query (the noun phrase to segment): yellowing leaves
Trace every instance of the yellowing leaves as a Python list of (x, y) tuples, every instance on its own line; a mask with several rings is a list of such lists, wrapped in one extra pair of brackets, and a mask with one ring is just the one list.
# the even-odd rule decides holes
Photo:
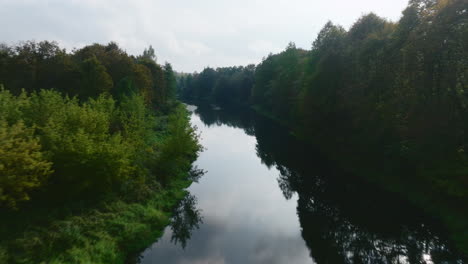
[(29, 192), (41, 186), (43, 183), (52, 172), (52, 163), (46, 160), (41, 150), (41, 146), (38, 139), (33, 136), (33, 129), (25, 127), (22, 121), (10, 126), (5, 120), (0, 120), (0, 205), (6, 205), (10, 207), (16, 207), (17, 202), (29, 200)]

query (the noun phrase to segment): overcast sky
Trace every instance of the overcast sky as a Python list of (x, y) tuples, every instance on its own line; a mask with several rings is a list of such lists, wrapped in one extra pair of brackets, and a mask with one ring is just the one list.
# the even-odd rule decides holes
[(0, 0), (0, 42), (14, 44), (23, 40), (55, 40), (69, 50), (93, 43), (105, 43), (115, 41), (130, 54), (141, 54), (144, 48), (151, 44), (155, 49), (159, 62), (169, 61), (176, 70), (185, 72), (200, 71), (206, 66), (212, 67), (242, 65), (257, 63), (268, 53), (282, 51), (291, 40), (299, 47), (309, 49), (318, 32), (326, 22), (330, 20), (347, 28), (363, 14), (371, 12), (394, 21), (398, 20), (408, 1), (404, 0), (165, 0), (30, 0)]

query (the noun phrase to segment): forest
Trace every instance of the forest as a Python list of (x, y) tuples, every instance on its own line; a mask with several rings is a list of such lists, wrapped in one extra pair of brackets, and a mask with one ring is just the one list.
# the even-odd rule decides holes
[[(435, 248), (434, 262), (459, 258), (451, 248), (452, 242), (466, 259), (468, 251), (468, 0), (410, 0), (398, 21), (390, 21), (371, 12), (362, 16), (347, 29), (330, 21), (324, 25), (308, 49), (299, 48), (291, 41), (282, 52), (266, 55), (257, 65), (205, 68), (200, 72), (188, 73), (176, 72), (170, 63), (160, 63), (152, 46), (147, 47), (140, 55), (131, 55), (116, 43), (93, 44), (67, 51), (54, 41), (27, 41), (15, 44), (0, 44), (0, 263), (137, 263), (143, 251), (162, 236), (166, 227), (173, 224), (171, 242), (181, 243), (184, 250), (193, 228), (197, 228), (202, 219), (201, 210), (196, 209), (196, 198), (186, 189), (205, 172), (193, 164), (204, 149), (200, 142), (204, 138), (190, 123), (190, 118), (201, 118), (202, 124), (217, 124), (243, 128), (252, 141), (252, 149), (256, 154), (251, 160), (278, 170), (277, 186), (286, 200), (298, 197), (293, 222), (301, 227), (300, 233), (313, 258), (324, 263), (346, 259), (343, 263), (380, 262), (400, 262), (399, 252), (407, 248), (410, 262), (421, 263), (430, 247)], [(216, 217), (220, 208), (232, 215), (234, 203), (226, 202), (226, 186), (212, 184), (210, 203)], [(182, 102), (201, 102), (212, 111), (206, 115), (201, 107), (191, 114)], [(254, 219), (250, 213), (272, 204), (252, 202), (245, 215)], [(221, 153), (230, 151), (221, 142), (235, 139), (215, 134)], [(231, 184), (220, 169), (212, 174), (225, 185)], [(226, 170), (237, 161), (227, 159), (216, 165)], [(241, 118), (247, 112), (263, 117), (255, 121)], [(249, 182), (237, 182), (230, 187), (253, 185)], [(264, 195), (262, 186), (254, 186), (255, 191)], [(224, 117), (219, 108), (232, 110)], [(442, 235), (432, 233), (432, 223)], [(273, 212), (282, 213), (276, 202)], [(409, 217), (417, 209), (417, 220)], [(397, 232), (388, 234), (382, 226)], [(253, 153), (235, 153), (242, 157)], [(309, 155), (308, 148), (318, 155)], [(380, 231), (376, 237), (372, 229)]]
[(39, 42), (29, 41), (14, 46), (0, 45), (0, 213), (2, 217), (0, 224), (0, 263), (123, 263), (157, 239), (169, 222), (173, 207), (186, 195), (185, 188), (192, 182), (189, 173), (201, 148), (196, 131), (190, 126), (186, 109), (176, 98), (176, 79), (171, 64), (158, 65), (154, 50), (151, 46), (139, 56), (130, 56), (115, 43), (91, 45), (68, 52), (56, 43), (47, 41)]
[(300, 139), (314, 143), (344, 167), (372, 182), (380, 184), (441, 217), (455, 238), (466, 251), (468, 244), (466, 237), (468, 213), (466, 205), (468, 201), (468, 157), (466, 153), (468, 145), (468, 7), (466, 1), (448, 0), (410, 0), (399, 21), (391, 22), (372, 13), (362, 16), (347, 30), (330, 22), (324, 26), (308, 50), (298, 48), (292, 42), (279, 54), (270, 54), (257, 65), (213, 69), (208, 67), (199, 73), (179, 75), (177, 80), (179, 93), (185, 99), (211, 102), (222, 106), (250, 107), (282, 124)]

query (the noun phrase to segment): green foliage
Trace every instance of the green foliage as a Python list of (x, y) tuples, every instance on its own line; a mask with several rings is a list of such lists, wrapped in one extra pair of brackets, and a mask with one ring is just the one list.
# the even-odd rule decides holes
[(116, 43), (112, 42), (107, 45), (94, 44), (69, 53), (62, 49), (54, 42), (43, 41), (38, 43), (30, 41), (13, 47), (5, 45), (0, 45), (0, 80), (13, 94), (18, 95), (23, 89), (28, 92), (37, 91), (44, 89), (54, 89), (70, 96), (77, 96), (80, 100), (84, 101), (91, 97), (95, 98), (102, 93), (109, 93), (119, 100), (124, 95), (129, 96), (132, 92), (143, 95), (147, 106), (161, 110), (167, 110), (175, 96), (175, 75), (170, 64), (166, 64), (164, 68), (156, 63), (156, 56), (152, 47), (144, 50), (143, 55), (135, 57), (129, 55), (119, 47)]
[(95, 188), (102, 190), (110, 188), (122, 182), (132, 174), (133, 168), (131, 158), (133, 151), (133, 146), (124, 142), (119, 133), (110, 133), (109, 129), (113, 107), (113, 102), (109, 102), (106, 98), (100, 97), (99, 99), (83, 106), (78, 106), (76, 100), (66, 102), (63, 111), (51, 116), (44, 127), (39, 127), (39, 132), (46, 148), (51, 151), (50, 158), (54, 163), (55, 175), (54, 179), (61, 185), (73, 185), (73, 191), (79, 192), (86, 189)]
[[(181, 189), (187, 187), (187, 182), (180, 180), (173, 183), (170, 188), (161, 189), (157, 192), (153, 192), (145, 201), (137, 203), (124, 201), (115, 198), (111, 201), (102, 202), (88, 209), (82, 209), (77, 212), (69, 213), (60, 217), (55, 216), (47, 218), (48, 213), (54, 215), (58, 209), (39, 210), (33, 217), (36, 221), (40, 219), (40, 224), (34, 222), (34, 227), (26, 229), (22, 232), (12, 233), (5, 229), (0, 230), (3, 239), (0, 243), (0, 263), (103, 263), (127, 263), (129, 255), (138, 253), (160, 237), (164, 228), (170, 221), (170, 213), (172, 209), (187, 193)], [(26, 222), (20, 215), (3, 215), (3, 217), (18, 217), (17, 222)]]
[(176, 80), (178, 93), (181, 97), (187, 99), (208, 100), (223, 104), (248, 105), (251, 93), (251, 90), (254, 80), (255, 65), (250, 65), (245, 67), (235, 67), (219, 68), (215, 69), (209, 68), (204, 69), (201, 73), (197, 74), (179, 75), (177, 81)]
[[(157, 133), (157, 117), (146, 107), (144, 95), (124, 96), (117, 107), (115, 100), (107, 95), (102, 95), (95, 99), (90, 98), (87, 102), (81, 103), (75, 98), (62, 97), (58, 92), (45, 90), (29, 95), (23, 93), (18, 96), (14, 96), (4, 89), (0, 94), (0, 107), (4, 115), (2, 124), (2, 151), (5, 151), (5, 181), (0, 186), (3, 195), (8, 195), (8, 189), (14, 190), (10, 179), (17, 177), (31, 178), (29, 187), (18, 184), (14, 193), (20, 193), (25, 188), (25, 194), (17, 200), (28, 200), (27, 191), (39, 186), (45, 176), (51, 173), (45, 166), (53, 164), (54, 173), (48, 178), (49, 188), (61, 197), (78, 195), (86, 191), (97, 194), (118, 188), (130, 182), (144, 185), (146, 181), (153, 181), (155, 175), (164, 179), (164, 183), (170, 182), (170, 176), (187, 170), (199, 149), (196, 134), (189, 124), (186, 113), (182, 106), (177, 107), (168, 119), (167, 132), (162, 136)], [(12, 176), (15, 158), (23, 165), (15, 169), (30, 167), (30, 173), (23, 172), (24, 176)], [(29, 152), (31, 165), (24, 163)], [(51, 163), (42, 160), (42, 156)], [(8, 198), (12, 204), (16, 201)], [(10, 126), (7, 121), (15, 125)], [(32, 128), (27, 129), (24, 124)], [(13, 156), (14, 151), (19, 152)], [(19, 158), (21, 153), (24, 157)]]
[(191, 168), (191, 161), (195, 160), (198, 152), (201, 148), (198, 142), (198, 137), (195, 130), (190, 125), (188, 121), (188, 114), (186, 109), (181, 104), (169, 117), (166, 138), (163, 143), (160, 150), (160, 155), (156, 166), (156, 170), (160, 179), (163, 184), (167, 184), (169, 180), (169, 175), (177, 175), (185, 172)]
[(157, 57), (156, 57), (154, 48), (150, 45), (148, 49), (145, 48), (142, 55), (141, 54), (141, 58), (146, 59), (147, 59), (151, 60), (155, 62), (157, 61)]
[(340, 26), (335, 26), (330, 20), (321, 30), (318, 35), (316, 39), (313, 43), (312, 48), (314, 50), (322, 50), (327, 49), (333, 51), (338, 51), (343, 48), (343, 40), (346, 35), (346, 31)]
[(80, 91), (80, 95), (84, 98), (95, 97), (102, 93), (106, 92), (110, 92), (113, 86), (113, 82), (111, 77), (107, 72), (105, 66), (103, 66), (95, 56), (91, 57), (91, 58), (84, 60), (81, 66), (81, 70), (83, 75), (81, 87), (83, 87), (83, 91)]
[(5, 205), (9, 207), (16, 207), (18, 202), (25, 201), (30, 199), (30, 192), (40, 187), (46, 181), (48, 176), (52, 173), (51, 163), (45, 159), (38, 139), (34, 137), (32, 128), (26, 128), (23, 122), (19, 122), (10, 126), (6, 121), (0, 119), (0, 205)]
[[(86, 189), (98, 187), (102, 190), (122, 181), (130, 175), (133, 169), (130, 157), (133, 152), (133, 146), (123, 140), (120, 133), (111, 133), (110, 128), (115, 109), (113, 98), (102, 96), (80, 105), (77, 99), (71, 99), (61, 96), (58, 92), (42, 90), (38, 93), (33, 93), (29, 96), (24, 93), (17, 97), (12, 96), (8, 91), (0, 91), (0, 101), (3, 107), (2, 111), (5, 115), (5, 120), (19, 123), (9, 128), (5, 128), (7, 122), (2, 122), (4, 141), (5, 158), (11, 159), (10, 164), (16, 159), (21, 162), (20, 156), (14, 156), (11, 152), (13, 147), (20, 152), (31, 151), (31, 162), (39, 159), (43, 154), (36, 153), (41, 145), (46, 158), (53, 163), (54, 174), (50, 176), (49, 181), (66, 193), (78, 193)], [(31, 187), (38, 185), (33, 179), (43, 179), (40, 169), (30, 169), (38, 172), (31, 176)], [(12, 140), (20, 140), (19, 136), (23, 137), (29, 148), (21, 149), (19, 143), (9, 142), (8, 137)], [(16, 174), (5, 173), (3, 177), (8, 178)], [(33, 129), (25, 129), (23, 122)], [(24, 168), (35, 166), (24, 164)], [(7, 187), (1, 185), (2, 189)]]
[(145, 102), (148, 106), (153, 104), (154, 93), (153, 88), (153, 80), (151, 75), (151, 71), (147, 67), (142, 64), (135, 64), (132, 68), (133, 74), (132, 72), (132, 77), (133, 83), (136, 87), (139, 92), (140, 90), (140, 94), (145, 98)]
[(105, 46), (94, 44), (68, 54), (53, 42), (28, 42), (16, 47), (0, 46), (0, 83), (7, 83), (7, 91), (0, 85), (0, 209), (3, 215), (0, 224), (0, 263), (123, 263), (128, 255), (142, 249), (155, 240), (167, 223), (172, 207), (186, 194), (183, 190), (190, 182), (188, 171), (201, 148), (184, 107), (175, 101), (175, 77), (170, 63), (162, 67), (155, 62), (154, 50), (150, 49), (138, 58), (130, 57), (113, 42)]
[(164, 66), (164, 72), (165, 82), (167, 89), (167, 100), (174, 100), (176, 95), (176, 88), (177, 90), (176, 84), (176, 80), (174, 72), (172, 68), (171, 64), (167, 63)]

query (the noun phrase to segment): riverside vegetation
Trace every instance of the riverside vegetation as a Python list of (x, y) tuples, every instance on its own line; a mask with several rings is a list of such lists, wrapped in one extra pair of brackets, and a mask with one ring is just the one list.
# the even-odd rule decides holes
[(258, 65), (251, 65), (244, 67), (206, 68), (200, 73), (179, 75), (178, 86), (181, 95), (187, 99), (208, 101), (223, 106), (232, 105), (250, 107), (288, 127), (297, 137), (315, 144), (345, 168), (357, 175), (397, 193), (408, 200), (440, 218), (445, 224), (451, 236), (462, 251), (468, 254), (468, 158), (467, 154), (468, 108), (468, 6), (465, 0), (410, 0), (399, 22), (390, 22), (371, 13), (359, 18), (349, 30), (329, 22), (322, 29), (313, 43), (311, 50), (303, 50), (290, 43), (285, 50), (278, 54), (270, 54)]
[(53, 42), (26, 42), (17, 46), (0, 45), (0, 174), (0, 263), (124, 263), (131, 255), (139, 252), (158, 238), (169, 221), (174, 207), (186, 194), (184, 190), (191, 182), (189, 171), (201, 148), (196, 132), (190, 125), (185, 107), (175, 99), (176, 81), (171, 64), (159, 65), (151, 47), (138, 57), (130, 56), (114, 43), (106, 45), (94, 44), (68, 53)]

